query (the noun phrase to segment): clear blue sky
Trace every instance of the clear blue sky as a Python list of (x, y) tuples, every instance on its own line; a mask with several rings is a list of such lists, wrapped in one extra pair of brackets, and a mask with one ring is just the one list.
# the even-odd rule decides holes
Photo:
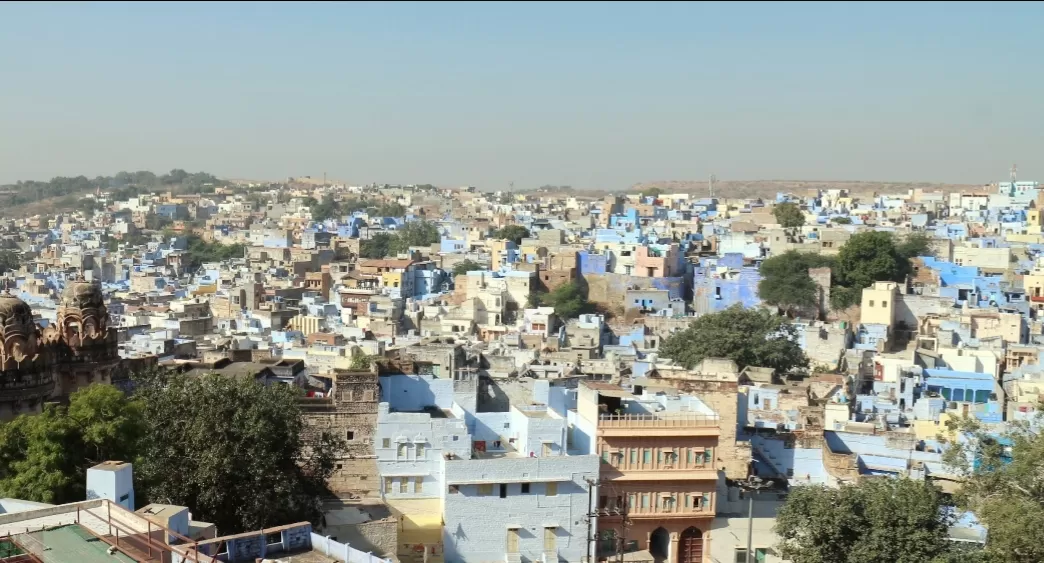
[(937, 181), (981, 183), (1004, 178), (1011, 163), (1017, 162), (1023, 179), (1044, 179), (1043, 5), (1039, 3), (823, 4), (496, 3), (90, 4), (0, 3), (0, 182), (141, 169), (207, 171), (226, 177), (267, 178), (324, 174), (354, 182), (469, 184), (487, 189), (548, 184), (618, 188), (640, 181), (674, 179), (828, 179)]

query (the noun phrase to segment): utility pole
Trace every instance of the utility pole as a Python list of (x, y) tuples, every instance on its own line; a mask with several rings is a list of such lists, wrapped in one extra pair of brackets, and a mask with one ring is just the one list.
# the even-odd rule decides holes
[(598, 510), (596, 505), (594, 505), (594, 496), (595, 488), (600, 481), (588, 478), (585, 480), (588, 486), (588, 511), (586, 515), (587, 519), (587, 548), (586, 559), (587, 563), (595, 563), (597, 550), (593, 544), (596, 539), (594, 533), (594, 524)]
[(710, 199), (714, 199), (714, 184), (716, 180), (716, 175), (712, 174), (710, 177), (709, 182), (709, 195)]
[(740, 487), (748, 496), (748, 530), (746, 550), (745, 563), (755, 563), (756, 560), (753, 548), (753, 506), (754, 494), (764, 489), (770, 488), (774, 483), (770, 480), (766, 481), (757, 476), (751, 476), (745, 480), (737, 482)]

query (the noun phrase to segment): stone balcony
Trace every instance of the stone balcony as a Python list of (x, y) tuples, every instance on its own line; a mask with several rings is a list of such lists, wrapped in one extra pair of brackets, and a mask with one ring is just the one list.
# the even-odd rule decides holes
[(628, 414), (614, 415), (606, 414), (599, 417), (597, 435), (607, 437), (633, 437), (637, 436), (648, 437), (660, 436), (665, 437), (711, 437), (720, 435), (720, 419), (715, 415), (707, 415), (691, 413), (653, 414)]

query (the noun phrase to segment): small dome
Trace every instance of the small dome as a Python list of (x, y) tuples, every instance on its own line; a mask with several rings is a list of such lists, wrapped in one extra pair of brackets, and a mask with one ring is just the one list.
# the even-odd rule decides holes
[(83, 280), (77, 280), (68, 283), (61, 295), (60, 306), (64, 307), (80, 309), (97, 308), (104, 307), (104, 300), (102, 295), (100, 286)]
[(31, 307), (23, 301), (6, 290), (0, 294), (0, 327), (17, 327), (28, 333), (35, 327), (35, 323)]

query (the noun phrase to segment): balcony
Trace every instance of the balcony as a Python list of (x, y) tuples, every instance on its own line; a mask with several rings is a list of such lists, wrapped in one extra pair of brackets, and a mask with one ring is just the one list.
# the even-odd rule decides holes
[(705, 415), (692, 413), (648, 414), (629, 413), (620, 415), (610, 414), (600, 415), (598, 423), (598, 435), (607, 437), (662, 436), (668, 437), (685, 436), (718, 436), (720, 432), (720, 419), (715, 415)]

